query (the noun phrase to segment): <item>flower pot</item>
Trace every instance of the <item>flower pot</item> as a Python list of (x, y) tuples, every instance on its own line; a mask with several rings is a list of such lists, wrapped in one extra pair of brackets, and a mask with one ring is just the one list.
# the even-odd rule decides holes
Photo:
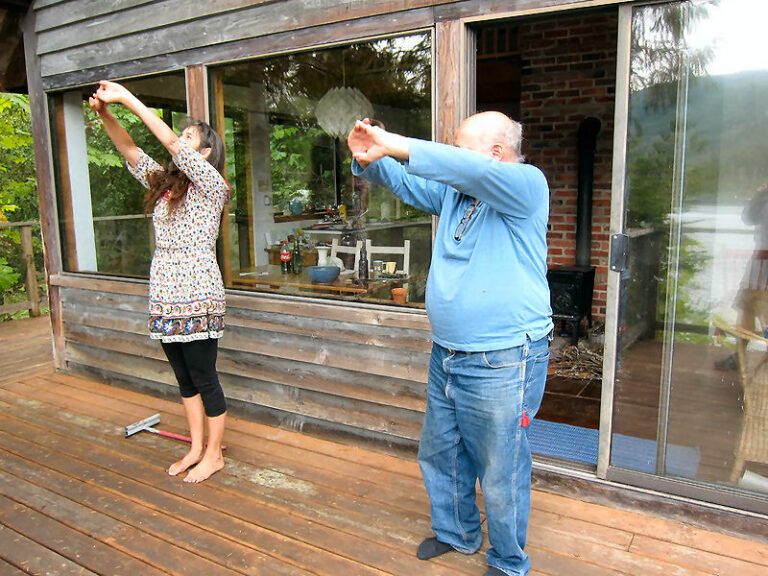
[(408, 289), (404, 287), (397, 287), (391, 289), (391, 293), (394, 304), (403, 305), (407, 302)]

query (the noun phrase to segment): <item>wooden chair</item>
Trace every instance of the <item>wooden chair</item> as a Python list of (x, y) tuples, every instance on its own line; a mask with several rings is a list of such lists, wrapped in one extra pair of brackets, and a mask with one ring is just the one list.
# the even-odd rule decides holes
[(393, 255), (402, 256), (402, 267), (395, 272), (402, 274), (409, 275), (410, 251), (410, 240), (405, 240), (403, 246), (384, 246), (372, 245), (370, 239), (366, 239), (366, 250), (368, 255), (369, 267), (373, 260), (382, 259), (374, 256), (375, 255)]
[[(335, 237), (332, 240), (329, 258), (332, 260), (340, 254), (353, 254), (354, 258), (353, 271), (357, 277), (361, 251), (362, 247), (362, 241), (358, 240), (354, 246), (345, 246), (339, 244), (339, 238)], [(346, 270), (342, 270), (343, 273)]]
[(768, 351), (764, 350), (757, 352), (748, 350), (750, 343), (755, 343), (764, 348), (768, 346), (768, 339), (764, 335), (768, 325), (768, 292), (751, 290), (741, 294), (744, 315), (741, 325), (730, 324), (719, 316), (713, 318), (715, 326), (722, 332), (735, 338), (739, 378), (743, 393), (743, 407), (744, 413), (730, 481), (736, 483), (742, 476), (749, 461), (768, 465)]

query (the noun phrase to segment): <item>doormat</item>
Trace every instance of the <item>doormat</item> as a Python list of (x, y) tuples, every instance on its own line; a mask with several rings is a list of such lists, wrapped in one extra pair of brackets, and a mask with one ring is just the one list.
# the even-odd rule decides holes
[[(593, 465), (597, 464), (599, 430), (542, 420), (534, 419), (529, 428), (528, 437), (532, 452)], [(614, 466), (656, 475), (656, 454), (657, 446), (655, 441), (619, 434), (613, 434), (611, 463)], [(698, 448), (669, 444), (667, 451), (666, 473), (671, 476), (696, 478), (701, 453)]]

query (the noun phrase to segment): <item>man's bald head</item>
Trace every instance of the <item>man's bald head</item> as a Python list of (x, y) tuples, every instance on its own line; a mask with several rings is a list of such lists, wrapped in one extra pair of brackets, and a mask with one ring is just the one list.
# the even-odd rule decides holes
[(505, 162), (513, 163), (522, 161), (523, 157), (521, 152), (522, 128), (521, 124), (512, 120), (507, 116), (499, 112), (488, 111), (475, 114), (463, 120), (457, 131), (455, 141), (456, 146), (474, 151), (489, 157)]

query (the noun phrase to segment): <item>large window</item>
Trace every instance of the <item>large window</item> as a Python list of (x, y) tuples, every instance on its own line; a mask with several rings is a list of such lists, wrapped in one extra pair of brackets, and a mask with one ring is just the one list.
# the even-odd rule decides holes
[[(54, 124), (55, 152), (60, 229), (62, 233), (62, 251), (65, 271), (96, 272), (113, 275), (147, 277), (153, 248), (152, 220), (144, 214), (143, 203), (144, 190), (128, 172), (124, 162), (102, 127), (97, 115), (90, 110), (87, 100), (97, 86), (87, 86), (81, 89), (52, 95), (50, 101)], [(179, 72), (145, 79), (125, 81), (124, 85), (155, 111), (178, 132), (187, 124), (184, 72)], [(159, 162), (164, 163), (170, 156), (139, 119), (123, 106), (111, 104), (110, 111), (128, 131), (138, 145)]]
[[(393, 131), (428, 140), (431, 136), (431, 35), (424, 33), (225, 65), (211, 68), (212, 116), (227, 145), (228, 178), (234, 189), (225, 229), (221, 263), (227, 285), (232, 287), (393, 304), (392, 288), (403, 287), (408, 291), (407, 306), (422, 305), (431, 249), (431, 217), (402, 203), (389, 191), (352, 177), (346, 137), (356, 118), (370, 117)], [(303, 262), (302, 271), (281, 272), (280, 247), (283, 240), (292, 248), (298, 240)], [(325, 263), (342, 265), (340, 276), (332, 282), (318, 282), (308, 274), (307, 267)], [(360, 253), (364, 247), (369, 261), (369, 279), (359, 278)]]

